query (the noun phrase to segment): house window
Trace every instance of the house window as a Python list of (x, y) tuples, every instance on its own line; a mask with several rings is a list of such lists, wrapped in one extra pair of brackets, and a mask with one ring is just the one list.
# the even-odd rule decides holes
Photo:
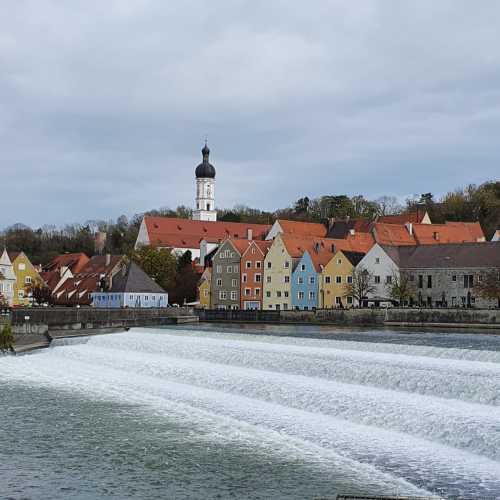
[(316, 292), (312, 291), (310, 291), (309, 294), (309, 300), (314, 300), (316, 296)]
[(301, 271), (305, 271), (306, 269), (306, 267), (303, 263), (301, 266)]
[(129, 299), (132, 300), (133, 300), (133, 295), (129, 295)]
[(235, 291), (231, 291), (231, 300), (237, 300), (238, 296), (237, 298), (237, 292)]
[(381, 281), (380, 276), (376, 275), (375, 277), (374, 275), (374, 280), (375, 284), (380, 284)]
[(452, 276), (452, 281), (455, 282), (457, 281), (457, 276), (455, 275)]
[(246, 268), (249, 269), (251, 268), (251, 261), (246, 261), (245, 264)]
[(337, 259), (337, 265), (341, 265), (342, 264), (342, 260), (340, 259), (341, 258)]
[(289, 297), (289, 293), (290, 292), (286, 291), (284, 293), (285, 298), (288, 298)]
[(331, 277), (329, 276), (325, 276), (325, 282), (326, 284), (330, 284), (331, 282)]
[(18, 298), (22, 299), (23, 297), (24, 299), (24, 290), (19, 290), (18, 293)]
[(288, 303), (284, 303), (283, 306), (283, 308), (284, 310), (288, 310)]
[(227, 266), (227, 273), (232, 273), (232, 266)]
[(285, 261), (284, 264), (284, 268), (289, 268), (289, 261)]
[(423, 288), (423, 275), (418, 275), (418, 288)]
[(473, 288), (473, 275), (464, 275), (464, 288)]
[(302, 276), (299, 276), (298, 279), (297, 283), (299, 284), (303, 284), (304, 282), (304, 280)]
[(427, 277), (427, 288), (432, 288), (432, 277), (433, 276), (429, 275)]
[(256, 253), (256, 251), (254, 247), (251, 249), (251, 253), (254, 254)]
[(255, 265), (256, 269), (261, 269), (262, 265), (262, 262), (260, 261), (255, 261)]
[(281, 291), (277, 291), (276, 294), (277, 297), (280, 298), (281, 298), (282, 294)]
[(289, 283), (290, 281), (290, 276), (285, 276), (284, 279), (284, 283)]
[(271, 262), (267, 262), (267, 267), (269, 270), (272, 266), (272, 263)]
[(353, 298), (352, 296), (348, 296), (347, 299), (347, 304), (352, 304), (353, 302)]
[(315, 284), (315, 278), (314, 276), (310, 276), (309, 279), (309, 284)]
[(255, 283), (260, 283), (261, 281), (261, 274), (255, 274), (254, 279)]
[(342, 282), (342, 277), (340, 276), (336, 276), (336, 284), (341, 284)]
[(303, 291), (299, 291), (297, 295), (298, 300), (303, 300), (304, 298), (304, 293)]
[(255, 288), (254, 292), (256, 297), (260, 297), (260, 288)]
[(25, 284), (32, 284), (32, 280), (31, 276), (26, 276), (25, 279)]
[(232, 287), (237, 287), (238, 285), (238, 280), (236, 279), (232, 279)]
[(225, 300), (227, 297), (227, 292), (223, 290), (222, 289), (219, 293), (219, 299)]
[(205, 289), (204, 292), (204, 297), (208, 297), (209, 295), (209, 290)]
[(267, 283), (271, 283), (271, 276), (267, 276), (266, 279), (266, 281)]
[(347, 282), (348, 284), (352, 284), (353, 282), (353, 276), (351, 275), (349, 276), (347, 276)]
[(271, 292), (269, 291), (266, 292), (266, 297), (270, 298), (271, 296)]
[(18, 264), (18, 268), (20, 271), (24, 271), (26, 268), (25, 263), (20, 263)]
[(242, 274), (242, 282), (245, 283), (247, 282), (247, 276), (246, 274)]
[(216, 272), (218, 273), (222, 273), (222, 265), (217, 265), (216, 268)]
[(392, 284), (392, 276), (386, 276), (386, 284)]
[(377, 257), (375, 259), (375, 264), (379, 264), (380, 263), (380, 259), (381, 258)]
[(222, 280), (221, 278), (217, 278), (216, 283), (217, 286), (222, 286)]
[(336, 305), (341, 305), (342, 301), (341, 303), (341, 297), (337, 296), (336, 295), (335, 300)]
[(149, 296), (147, 294), (145, 297), (145, 301), (148, 301), (149, 300)]

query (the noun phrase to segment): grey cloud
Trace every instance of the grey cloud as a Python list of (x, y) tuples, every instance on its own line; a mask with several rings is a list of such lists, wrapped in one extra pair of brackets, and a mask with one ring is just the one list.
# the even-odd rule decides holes
[(364, 194), (372, 197), (432, 191), (439, 194), (458, 185), (498, 178), (500, 117), (500, 6), (497, 2), (433, 1), (406, 2), (384, 1), (266, 2), (262, 1), (164, 2), (141, 0), (55, 2), (50, 0), (14, 1), (4, 2), (0, 25), (0, 164), (3, 186), (0, 227), (19, 221), (34, 225), (114, 217), (164, 205), (193, 204), (193, 168), (198, 162), (203, 138), (207, 133), (217, 169), (217, 203), (225, 208), (239, 202), (268, 209), (281, 207), (304, 195), (315, 196), (330, 193)]

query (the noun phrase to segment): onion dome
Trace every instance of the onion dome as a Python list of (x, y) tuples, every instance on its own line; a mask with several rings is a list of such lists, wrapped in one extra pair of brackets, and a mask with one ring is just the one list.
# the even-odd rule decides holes
[(206, 143), (205, 144), (202, 150), (203, 161), (196, 168), (195, 172), (196, 178), (215, 178), (216, 172), (215, 167), (209, 163), (209, 156), (210, 150)]

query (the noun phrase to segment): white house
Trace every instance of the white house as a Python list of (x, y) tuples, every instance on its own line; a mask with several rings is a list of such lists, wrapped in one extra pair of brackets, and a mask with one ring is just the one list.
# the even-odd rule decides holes
[(365, 269), (370, 273), (374, 289), (373, 293), (368, 294), (367, 300), (375, 305), (388, 304), (392, 302), (386, 289), (393, 279), (395, 274), (399, 274), (398, 257), (398, 251), (397, 247), (380, 246), (377, 242), (361, 260), (356, 267), (356, 271)]
[(91, 294), (92, 300), (92, 306), (98, 308), (163, 308), (168, 306), (168, 293), (157, 284), (136, 264), (132, 262), (122, 267), (120, 271), (113, 276), (111, 287), (107, 290), (102, 290)]
[(12, 306), (14, 297), (14, 286), (16, 282), (16, 276), (11, 261), (5, 248), (0, 258), (0, 294), (5, 300), (9, 306)]

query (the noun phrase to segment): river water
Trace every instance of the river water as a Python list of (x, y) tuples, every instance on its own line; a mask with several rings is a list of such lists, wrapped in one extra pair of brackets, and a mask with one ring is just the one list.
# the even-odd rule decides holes
[(61, 341), (51, 348), (25, 356), (0, 356), (0, 499), (166, 499), (173, 498), (302, 499), (322, 497), (334, 498), (339, 493), (410, 495), (487, 499), (500, 498), (500, 335), (353, 330), (312, 327), (227, 327), (205, 326), (131, 330), (127, 333)]

